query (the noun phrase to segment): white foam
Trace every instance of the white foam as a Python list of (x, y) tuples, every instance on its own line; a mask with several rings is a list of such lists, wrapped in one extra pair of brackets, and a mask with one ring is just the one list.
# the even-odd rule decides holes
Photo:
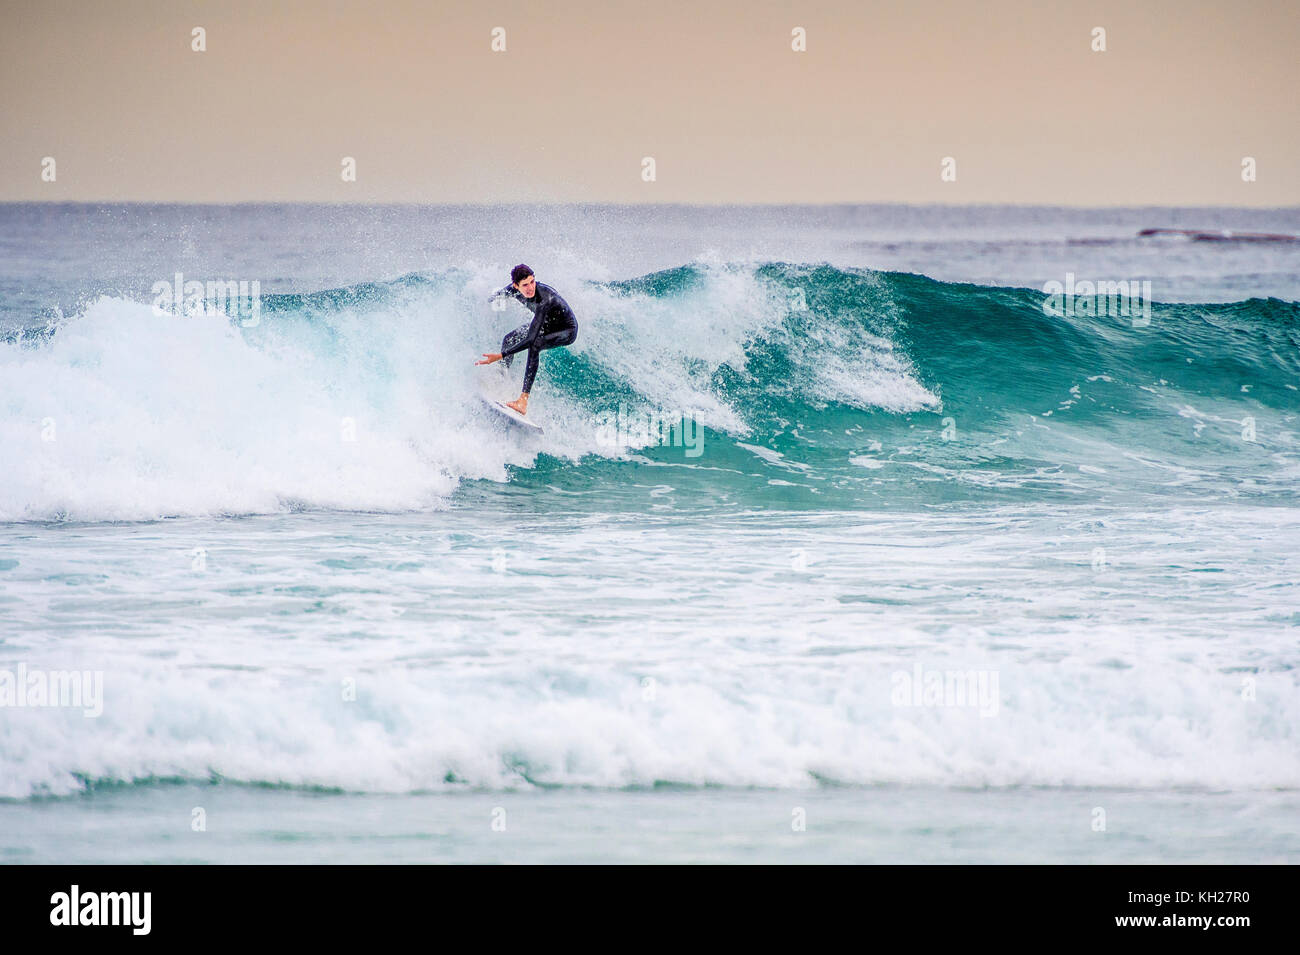
[[(547, 444), (526, 445), (505, 435), (476, 396), (474, 358), (498, 343), (503, 329), (473, 326), (460, 293), (425, 293), (410, 300), (313, 314), (264, 313), (260, 327), (242, 330), (222, 317), (159, 316), (147, 305), (103, 296), (37, 348), (0, 345), (0, 368), (10, 398), (0, 415), (0, 439), (11, 452), (0, 479), (0, 520), (131, 520), (183, 515), (267, 513), (298, 507), (362, 510), (415, 510), (441, 506), (463, 477), (506, 478), (506, 464), (531, 464), (540, 449), (577, 455), (596, 449), (592, 428), (572, 448), (563, 444), (564, 428)], [(563, 421), (573, 410), (554, 392), (539, 407), (537, 417)]]
[[(717, 666), (694, 660), (633, 668), (485, 663), (477, 672), (382, 668), (360, 672), (154, 671), (120, 665), (107, 671), (104, 715), (95, 720), (58, 710), (8, 710), (0, 727), (0, 797), (76, 793), (86, 778), (125, 781), (174, 776), (331, 787), (370, 792), (404, 792), (469, 786), (497, 789), (540, 784), (617, 787), (668, 781), (704, 785), (807, 787), (821, 777), (854, 784), (1018, 785), (1249, 788), (1300, 787), (1300, 766), (1282, 728), (1300, 719), (1294, 678), (1275, 674), (1259, 680), (1259, 704), (1248, 706), (1238, 699), (1238, 680), (1167, 661), (1133, 670), (1106, 670), (1056, 663), (999, 665), (997, 714), (987, 719), (973, 706), (899, 706), (891, 701), (897, 673), (912, 671), (908, 659), (866, 663), (852, 656), (821, 662), (792, 647), (758, 670), (759, 658)], [(968, 671), (973, 662), (964, 656), (933, 653), (924, 660), (928, 669)], [(345, 672), (357, 681), (358, 700), (345, 701), (339, 689)], [(654, 698), (646, 699), (644, 672), (655, 678)], [(834, 647), (836, 640), (822, 633), (813, 644)]]

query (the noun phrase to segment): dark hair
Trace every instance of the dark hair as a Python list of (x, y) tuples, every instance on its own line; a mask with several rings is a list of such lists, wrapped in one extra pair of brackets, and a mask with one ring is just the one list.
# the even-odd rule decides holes
[(511, 271), (511, 278), (512, 284), (517, 284), (529, 276), (534, 274), (532, 269), (524, 264), (518, 264)]

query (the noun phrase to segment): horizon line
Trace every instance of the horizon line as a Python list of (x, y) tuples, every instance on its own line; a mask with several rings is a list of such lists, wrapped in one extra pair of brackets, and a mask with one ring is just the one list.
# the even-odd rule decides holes
[(153, 205), (226, 207), (231, 206), (438, 207), (454, 206), (469, 207), (567, 207), (582, 206), (620, 208), (827, 208), (877, 206), (968, 209), (981, 208), (1024, 208), (1085, 210), (1194, 209), (1259, 211), (1300, 211), (1300, 204), (1271, 206), (1239, 205), (1220, 203), (1196, 204), (1172, 204), (1162, 203), (1142, 205), (1023, 202), (912, 202), (892, 200), (853, 200), (822, 202), (627, 202), (600, 200), (566, 201), (500, 201), (480, 200), (458, 201), (384, 200), (293, 200), (259, 199), (228, 201), (160, 199), (0, 199), (0, 205)]

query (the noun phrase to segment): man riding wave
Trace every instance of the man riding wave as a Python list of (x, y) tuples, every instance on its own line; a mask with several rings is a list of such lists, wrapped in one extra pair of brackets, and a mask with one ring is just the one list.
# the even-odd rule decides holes
[(577, 339), (577, 320), (572, 310), (553, 288), (536, 282), (533, 270), (521, 263), (511, 270), (511, 284), (497, 291), (489, 298), (490, 302), (505, 296), (511, 297), (523, 304), (533, 315), (532, 321), (508, 333), (503, 339), (500, 353), (483, 353), (483, 360), (477, 361), (475, 365), (486, 365), (503, 360), (509, 368), (516, 353), (527, 350), (528, 356), (520, 398), (505, 405), (522, 414), (526, 414), (528, 398), (538, 369), (540, 352), (549, 348), (568, 346)]

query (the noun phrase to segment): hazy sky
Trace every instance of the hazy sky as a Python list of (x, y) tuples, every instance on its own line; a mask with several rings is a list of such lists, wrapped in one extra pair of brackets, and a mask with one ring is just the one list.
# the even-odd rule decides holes
[[(1295, 0), (1120, 0), (1116, 3), (1033, 0), (746, 2), (631, 0), (488, 2), (317, 0), (92, 0), (65, 2), (0, 0), (0, 199), (230, 201), (279, 200), (446, 202), (1003, 202), (1089, 205), (1210, 204), (1300, 205), (1300, 14)], [(491, 52), (493, 27), (506, 28), (506, 52)], [(1107, 52), (1093, 53), (1091, 30), (1105, 27)], [(941, 160), (955, 158), (957, 181), (941, 182)], [(1242, 182), (1242, 158), (1257, 161), (1257, 182)], [(206, 52), (190, 50), (194, 27), (206, 29)], [(806, 29), (807, 52), (790, 49), (795, 27)], [(642, 157), (654, 157), (656, 182), (642, 181)], [(343, 182), (341, 162), (355, 157), (357, 181)], [(56, 159), (56, 182), (40, 179), (46, 156)]]

